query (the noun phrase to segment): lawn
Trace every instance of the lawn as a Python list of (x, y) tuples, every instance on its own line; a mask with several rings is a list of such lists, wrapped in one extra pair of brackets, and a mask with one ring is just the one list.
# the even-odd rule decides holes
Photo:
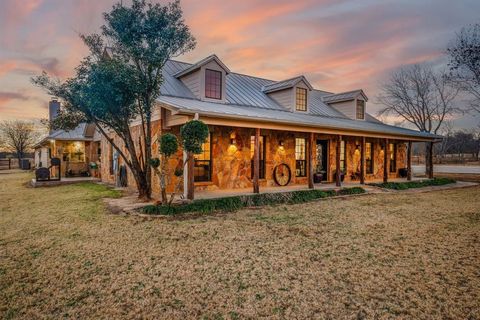
[(408, 318), (480, 319), (480, 187), (414, 194), (390, 193), (343, 199), (329, 199), (303, 204), (253, 209), (192, 219), (170, 218), (166, 220), (112, 215), (105, 212), (100, 198), (117, 194), (100, 185), (88, 184), (32, 189), (24, 186), (29, 174), (0, 174), (0, 316), (4, 318), (102, 318), (215, 319), (272, 318), (276, 319), (309, 318), (343, 319)]

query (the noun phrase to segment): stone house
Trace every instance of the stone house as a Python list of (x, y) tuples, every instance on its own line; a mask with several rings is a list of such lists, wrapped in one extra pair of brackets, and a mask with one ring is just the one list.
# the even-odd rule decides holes
[[(100, 174), (96, 170), (92, 170), (90, 163), (96, 163), (100, 164), (100, 136), (93, 124), (81, 123), (74, 129), (69, 131), (63, 130), (53, 130), (34, 147), (34, 162), (36, 168), (44, 167), (49, 168), (52, 158), (60, 158), (60, 173), (62, 177), (73, 176), (90, 175), (94, 176)], [(60, 109), (60, 104), (55, 98), (49, 102), (49, 121), (53, 120)], [(51, 170), (51, 174), (55, 175), (55, 170)]]
[[(194, 155), (195, 159), (184, 172), (183, 192), (191, 198), (196, 191), (252, 188), (255, 193), (263, 187), (283, 187), (289, 185), (304, 185), (313, 188), (315, 182), (335, 182), (339, 186), (342, 180), (363, 183), (368, 180), (397, 178), (402, 177), (411, 178), (410, 158), (411, 142), (433, 142), (441, 137), (426, 133), (384, 124), (369, 114), (367, 106), (368, 98), (363, 90), (335, 93), (315, 89), (303, 75), (285, 80), (275, 81), (232, 72), (215, 54), (193, 64), (170, 60), (165, 66), (163, 72), (164, 81), (153, 119), (153, 142), (163, 133), (170, 132), (178, 135), (180, 126), (196, 117), (208, 125), (210, 132), (209, 140), (204, 144), (202, 154)], [(114, 183), (116, 175), (113, 164), (115, 151), (104, 137), (101, 144), (101, 176), (104, 181)], [(171, 169), (180, 167), (187, 156), (180, 150), (175, 158), (170, 160)], [(157, 176), (152, 183), (154, 195), (159, 193)], [(133, 123), (132, 129), (138, 137), (141, 132), (137, 124)], [(128, 185), (134, 188), (134, 179), (128, 171)], [(158, 144), (153, 144), (153, 156), (158, 155)], [(169, 185), (170, 190), (176, 182), (174, 178)], [(110, 136), (118, 141), (118, 137)]]

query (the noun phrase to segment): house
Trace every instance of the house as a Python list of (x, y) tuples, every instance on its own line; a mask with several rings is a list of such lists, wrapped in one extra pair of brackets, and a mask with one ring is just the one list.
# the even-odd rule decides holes
[[(315, 181), (322, 180), (327, 182), (356, 181), (397, 178), (411, 172), (409, 161), (412, 142), (421, 141), (433, 143), (439, 136), (385, 124), (376, 119), (368, 113), (368, 97), (362, 89), (346, 92), (336, 93), (315, 89), (303, 74), (280, 82), (232, 72), (215, 54), (193, 64), (171, 60), (166, 63), (163, 71), (164, 81), (153, 119), (153, 142), (164, 132), (179, 134), (180, 126), (196, 117), (208, 125), (210, 134), (201, 154), (195, 156), (195, 160), (184, 172), (184, 193), (192, 198), (195, 191), (251, 188), (256, 193), (264, 187), (299, 185), (313, 187)], [(102, 137), (101, 168), (103, 181), (114, 182), (115, 174), (112, 168), (113, 149), (106, 140)], [(179, 168), (186, 156), (180, 151), (175, 159), (170, 162), (171, 169)], [(132, 123), (134, 134), (139, 135), (140, 131), (136, 123)], [(159, 193), (157, 180), (152, 185), (154, 193)], [(129, 172), (128, 185), (134, 186), (134, 180)], [(155, 143), (152, 148), (155, 157), (159, 145)], [(174, 178), (169, 187), (171, 190), (176, 182)]]
[[(91, 169), (90, 162), (99, 163), (100, 155), (100, 137), (93, 124), (81, 123), (74, 129), (69, 131), (63, 130), (53, 130), (34, 147), (34, 160), (36, 168), (45, 167), (50, 168), (51, 158), (60, 158), (61, 177), (69, 176), (96, 175), (96, 170)], [(52, 99), (49, 103), (49, 120), (53, 120), (57, 115), (60, 109), (60, 104), (56, 99)]]

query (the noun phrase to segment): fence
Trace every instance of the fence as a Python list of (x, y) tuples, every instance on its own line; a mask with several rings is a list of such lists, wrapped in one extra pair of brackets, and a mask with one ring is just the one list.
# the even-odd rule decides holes
[(4, 159), (0, 159), (0, 170), (6, 170), (19, 168), (19, 166), (18, 159), (6, 158)]

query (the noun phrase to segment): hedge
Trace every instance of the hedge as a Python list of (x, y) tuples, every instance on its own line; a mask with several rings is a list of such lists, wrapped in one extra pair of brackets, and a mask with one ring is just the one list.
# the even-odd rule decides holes
[(360, 187), (353, 187), (351, 188), (345, 188), (338, 190), (306, 190), (276, 193), (269, 193), (249, 195), (236, 196), (212, 199), (203, 199), (195, 200), (189, 203), (179, 204), (170, 206), (154, 205), (149, 205), (142, 208), (142, 213), (153, 215), (176, 215), (190, 212), (209, 213), (218, 211), (225, 212), (232, 212), (247, 207), (255, 207), (271, 205), (286, 204), (294, 204), (303, 203), (319, 199), (336, 196), (343, 195), (362, 194), (366, 191)]
[(417, 181), (398, 182), (376, 183), (371, 183), (367, 184), (370, 185), (382, 188), (389, 189), (400, 190), (404, 190), (412, 188), (419, 188), (429, 186), (436, 186), (449, 184), (457, 182), (455, 180), (448, 178), (435, 178), (433, 179)]

